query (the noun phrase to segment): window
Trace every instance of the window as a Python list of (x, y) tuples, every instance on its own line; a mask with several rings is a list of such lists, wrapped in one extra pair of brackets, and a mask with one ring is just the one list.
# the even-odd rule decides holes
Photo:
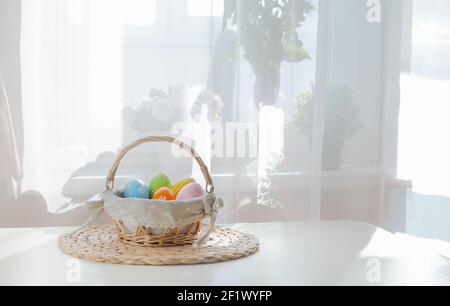
[(438, 238), (450, 241), (450, 226), (448, 220), (450, 213), (449, 163), (450, 147), (448, 132), (450, 128), (448, 117), (450, 110), (450, 62), (448, 54), (450, 53), (450, 3), (445, 0), (432, 0), (428, 1), (414, 0), (412, 10), (412, 28), (410, 45), (406, 47), (410, 50), (409, 69), (403, 73), (401, 80), (401, 95), (400, 122), (398, 146), (398, 174), (400, 178), (411, 180), (414, 187), (408, 195), (408, 200), (406, 224), (406, 232), (417, 236)]
[(123, 11), (125, 24), (131, 26), (150, 26), (155, 24), (156, 20), (156, 0), (126, 0), (123, 4)]
[(186, 6), (188, 7), (187, 11), (189, 16), (198, 17), (210, 17), (208, 16), (220, 17), (223, 15), (224, 7), (224, 0), (187, 0), (188, 5)]
[[(282, 13), (283, 8), (263, 7), (270, 1), (245, 1), (247, 17), (268, 18), (269, 22), (255, 22), (250, 18), (241, 19), (247, 26), (228, 25), (220, 18), (225, 12), (224, 1), (176, 0), (133, 1), (115, 0), (78, 0), (76, 19), (65, 20), (67, 7), (59, 1), (43, 1), (23, 0), (22, 48), (25, 143), (24, 167), (27, 174), (22, 186), (27, 190), (38, 190), (54, 212), (62, 203), (78, 203), (103, 190), (105, 176), (113, 161), (118, 148), (149, 134), (179, 135), (173, 124), (186, 121), (190, 129), (185, 133), (196, 141), (196, 148), (212, 172), (216, 187), (228, 204), (222, 215), (223, 221), (236, 221), (241, 204), (247, 201), (284, 210), (291, 219), (350, 217), (376, 223), (385, 202), (386, 173), (392, 174), (391, 163), (383, 159), (385, 147), (391, 152), (395, 145), (383, 145), (383, 131), (392, 136), (396, 132), (385, 127), (385, 78), (387, 49), (385, 24), (367, 22), (367, 1), (354, 1), (341, 5), (334, 1), (301, 0), (295, 1), (303, 14)], [(175, 180), (188, 176), (203, 181), (197, 167), (190, 158), (173, 159), (171, 146), (161, 144), (144, 146), (132, 152), (119, 168), (118, 187), (129, 175), (148, 180), (155, 173), (164, 172)], [(226, 123), (244, 123), (244, 136), (252, 141), (244, 151), (255, 153), (242, 158), (223, 148), (223, 153), (232, 153), (223, 157), (213, 155), (212, 127), (217, 121), (222, 125), (226, 134)], [(322, 96), (333, 93), (334, 105), (315, 103), (310, 89), (315, 82), (320, 83)], [(393, 2), (386, 2), (394, 20), (398, 13)], [(285, 0), (273, 0), (270, 4), (290, 9)], [(296, 112), (300, 100), (306, 104), (302, 113)], [(224, 141), (233, 138), (223, 134)], [(420, 65), (429, 66), (425, 59)]]

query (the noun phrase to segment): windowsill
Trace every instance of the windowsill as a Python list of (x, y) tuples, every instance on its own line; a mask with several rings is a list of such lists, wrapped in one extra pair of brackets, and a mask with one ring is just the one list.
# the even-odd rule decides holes
[[(383, 183), (387, 188), (411, 188), (411, 182), (386, 177), (384, 183), (380, 172), (375, 166), (359, 167), (357, 168), (349, 168), (337, 171), (326, 171), (321, 173), (321, 187), (323, 190), (338, 191), (349, 191), (378, 190)], [(69, 198), (81, 200), (89, 197), (104, 190), (106, 175), (75, 175), (68, 181), (64, 189), (64, 196)], [(310, 172), (283, 172), (273, 173), (269, 176), (272, 183), (277, 189), (282, 191), (303, 190), (309, 190), (312, 185), (312, 180), (315, 179)], [(216, 186), (216, 190), (227, 192), (235, 190), (238, 182), (241, 191), (247, 191), (256, 190), (257, 174), (253, 173), (242, 174), (228, 173), (213, 173), (212, 178)], [(129, 176), (116, 176), (116, 186), (123, 185)]]

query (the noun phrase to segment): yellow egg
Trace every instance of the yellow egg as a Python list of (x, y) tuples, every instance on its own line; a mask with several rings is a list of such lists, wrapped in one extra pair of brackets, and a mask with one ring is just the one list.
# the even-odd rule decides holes
[(191, 178), (186, 178), (188, 179), (184, 179), (178, 182), (172, 186), (172, 190), (175, 194), (177, 196), (180, 190), (185, 186), (190, 183), (195, 182), (195, 180)]

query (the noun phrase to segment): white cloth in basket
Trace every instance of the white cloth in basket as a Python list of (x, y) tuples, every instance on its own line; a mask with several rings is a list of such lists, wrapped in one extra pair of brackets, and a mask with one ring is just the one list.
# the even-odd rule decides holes
[(210, 216), (210, 228), (206, 232), (197, 242), (197, 244), (202, 244), (214, 229), (218, 212), (223, 206), (222, 200), (213, 194), (206, 194), (201, 197), (185, 201), (173, 201), (169, 202), (157, 200), (126, 198), (122, 198), (110, 191), (106, 191), (96, 196), (87, 202), (85, 208), (98, 210), (82, 227), (84, 227), (89, 224), (105, 210), (114, 220), (121, 221), (126, 228), (131, 232), (135, 232), (138, 226), (144, 226), (149, 230), (151, 234), (157, 235), (165, 232), (169, 229), (179, 228), (181, 233), (185, 232), (191, 227), (192, 223), (200, 221), (206, 216)]

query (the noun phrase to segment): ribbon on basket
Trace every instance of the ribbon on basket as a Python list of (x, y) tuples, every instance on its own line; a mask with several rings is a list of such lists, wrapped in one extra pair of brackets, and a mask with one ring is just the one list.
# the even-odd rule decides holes
[(103, 198), (106, 193), (111, 193), (113, 192), (106, 191), (105, 192), (101, 194), (97, 194), (85, 202), (83, 206), (82, 207), (86, 210), (94, 210), (95, 208), (95, 211), (82, 225), (72, 232), (71, 231), (70, 235), (77, 233), (86, 227), (90, 225), (99, 217), (103, 214), (104, 210), (103, 202)]
[(210, 218), (210, 226), (206, 233), (198, 240), (197, 239), (196, 245), (199, 246), (205, 242), (209, 236), (215, 229), (215, 225), (217, 218), (218, 213), (220, 209), (224, 207), (224, 206), (223, 202), (221, 198), (217, 198), (213, 195), (210, 194), (206, 195), (204, 200), (205, 210), (205, 215), (209, 216)]

